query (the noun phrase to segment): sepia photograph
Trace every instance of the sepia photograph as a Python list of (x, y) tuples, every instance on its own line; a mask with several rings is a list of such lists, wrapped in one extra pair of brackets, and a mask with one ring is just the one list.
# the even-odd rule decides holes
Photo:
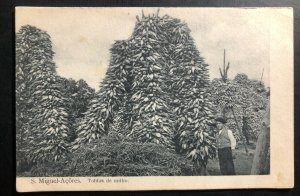
[[(293, 10), (289, 8), (169, 8), (165, 7), (147, 8), (96, 8), (78, 7), (70, 8), (16, 7), (15, 36), (16, 71), (15, 75), (16, 111), (16, 165), (17, 191), (98, 190), (162, 190), (185, 189), (293, 187), (293, 119), (292, 114), (293, 84)], [(284, 169), (279, 166), (286, 161), (290, 162)], [(283, 144), (287, 149), (281, 152)], [(285, 108), (277, 107), (285, 103)]]

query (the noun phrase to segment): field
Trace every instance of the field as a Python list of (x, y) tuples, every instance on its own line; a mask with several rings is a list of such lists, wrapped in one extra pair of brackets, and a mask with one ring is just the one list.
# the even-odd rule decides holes
[[(245, 149), (242, 143), (238, 143), (237, 148), (238, 149), (233, 150), (234, 162), (235, 169), (236, 173), (236, 175), (250, 175), (252, 163), (254, 155), (255, 147), (256, 144), (252, 143), (249, 144), (251, 145), (247, 145), (247, 146), (249, 153), (248, 155), (246, 154)], [(207, 168), (209, 175), (221, 175), (219, 167), (219, 160), (217, 159), (212, 159), (214, 160), (209, 160), (209, 162)]]

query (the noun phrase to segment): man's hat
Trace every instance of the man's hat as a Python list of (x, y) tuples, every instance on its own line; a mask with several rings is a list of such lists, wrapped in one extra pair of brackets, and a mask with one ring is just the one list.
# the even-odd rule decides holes
[(225, 118), (221, 117), (216, 117), (215, 120), (216, 122), (220, 122), (224, 124), (227, 122)]

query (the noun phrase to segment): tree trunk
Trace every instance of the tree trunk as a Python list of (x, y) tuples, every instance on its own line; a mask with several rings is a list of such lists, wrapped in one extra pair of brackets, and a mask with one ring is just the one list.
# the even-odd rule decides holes
[(248, 132), (247, 134), (248, 129), (248, 125), (246, 121), (246, 117), (244, 115), (242, 118), (242, 123), (243, 123), (242, 127), (242, 131), (244, 136), (246, 140), (247, 145), (249, 145), (250, 144), (249, 139)]
[(253, 162), (252, 164), (251, 175), (269, 174), (270, 166), (270, 157), (269, 159), (270, 153), (269, 154), (270, 148), (270, 107), (268, 103), (267, 110), (267, 111), (264, 117), (264, 118), (260, 133), (259, 133), (254, 156)]
[(248, 149), (245, 143), (245, 141), (243, 137), (243, 134), (238, 124), (238, 121), (237, 121), (233, 107), (231, 107), (231, 110), (233, 114), (234, 118), (235, 121), (240, 134), (241, 135), (243, 144), (247, 155), (248, 155)]
[(250, 145), (249, 138), (246, 132), (243, 131), (244, 136), (246, 140), (246, 144), (249, 145)]

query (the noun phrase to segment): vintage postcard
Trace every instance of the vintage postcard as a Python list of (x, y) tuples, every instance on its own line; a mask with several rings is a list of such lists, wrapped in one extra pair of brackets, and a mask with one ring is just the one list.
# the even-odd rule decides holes
[(293, 8), (171, 8), (167, 7), (145, 8), (99, 8), (76, 7), (72, 8), (16, 7), (15, 49), (16, 56), (16, 188), (18, 192), (58, 191), (156, 190), (222, 189), (253, 188), (294, 188), (293, 86)]

